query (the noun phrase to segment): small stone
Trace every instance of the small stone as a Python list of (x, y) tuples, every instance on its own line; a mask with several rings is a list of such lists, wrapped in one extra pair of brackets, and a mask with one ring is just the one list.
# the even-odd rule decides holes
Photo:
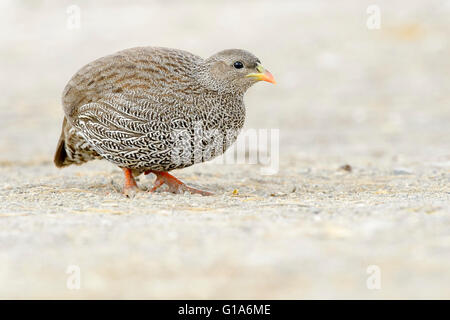
[(346, 164), (341, 166), (338, 168), (341, 170), (343, 170), (348, 172), (352, 172), (352, 168), (349, 164)]

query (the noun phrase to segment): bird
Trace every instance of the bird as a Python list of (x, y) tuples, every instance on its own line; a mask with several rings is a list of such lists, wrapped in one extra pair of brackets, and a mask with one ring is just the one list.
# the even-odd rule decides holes
[(275, 83), (273, 75), (263, 67), (260, 61), (254, 54), (242, 49), (229, 49), (221, 51), (205, 59), (184, 50), (147, 46), (130, 48), (102, 57), (87, 64), (74, 74), (65, 87), (62, 94), (62, 103), (64, 114), (61, 132), (54, 157), (54, 163), (58, 168), (82, 164), (95, 159), (104, 159), (120, 167), (124, 174), (123, 194), (130, 197), (140, 190), (135, 179), (138, 175), (153, 173), (156, 177), (151, 193), (166, 184), (169, 192), (208, 195), (213, 193), (191, 187), (170, 174), (170, 170), (186, 168), (196, 163), (207, 161), (224, 153), (236, 140), (244, 124), (246, 111), (243, 99), (245, 93), (251, 86), (260, 81)]

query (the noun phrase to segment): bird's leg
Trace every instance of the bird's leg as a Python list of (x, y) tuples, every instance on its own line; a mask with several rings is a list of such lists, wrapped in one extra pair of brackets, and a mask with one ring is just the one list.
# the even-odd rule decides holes
[(129, 197), (133, 197), (138, 190), (139, 190), (136, 182), (133, 176), (132, 171), (131, 169), (127, 168), (122, 168), (125, 178), (124, 186), (123, 190), (123, 194)]
[(150, 173), (154, 173), (156, 175), (156, 179), (153, 188), (149, 191), (154, 193), (161, 185), (166, 184), (169, 188), (169, 192), (176, 193), (182, 193), (186, 191), (190, 192), (192, 194), (200, 194), (206, 196), (213, 195), (213, 193), (196, 189), (187, 185), (178, 179), (167, 172), (150, 170), (145, 172), (146, 175)]

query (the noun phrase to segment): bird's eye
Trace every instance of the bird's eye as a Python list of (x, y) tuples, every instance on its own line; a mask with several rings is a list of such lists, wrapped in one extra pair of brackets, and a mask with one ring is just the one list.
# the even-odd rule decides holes
[(240, 69), (244, 67), (243, 63), (239, 61), (235, 61), (237, 62), (234, 62), (233, 66), (237, 69)]

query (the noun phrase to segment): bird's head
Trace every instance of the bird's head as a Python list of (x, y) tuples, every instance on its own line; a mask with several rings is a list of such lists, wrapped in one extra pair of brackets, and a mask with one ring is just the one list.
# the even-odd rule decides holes
[(262, 66), (260, 60), (250, 52), (239, 49), (229, 49), (217, 53), (204, 61), (208, 72), (214, 82), (214, 86), (225, 91), (237, 91), (244, 92), (251, 86), (257, 82), (264, 81), (275, 83), (274, 78), (271, 73)]

